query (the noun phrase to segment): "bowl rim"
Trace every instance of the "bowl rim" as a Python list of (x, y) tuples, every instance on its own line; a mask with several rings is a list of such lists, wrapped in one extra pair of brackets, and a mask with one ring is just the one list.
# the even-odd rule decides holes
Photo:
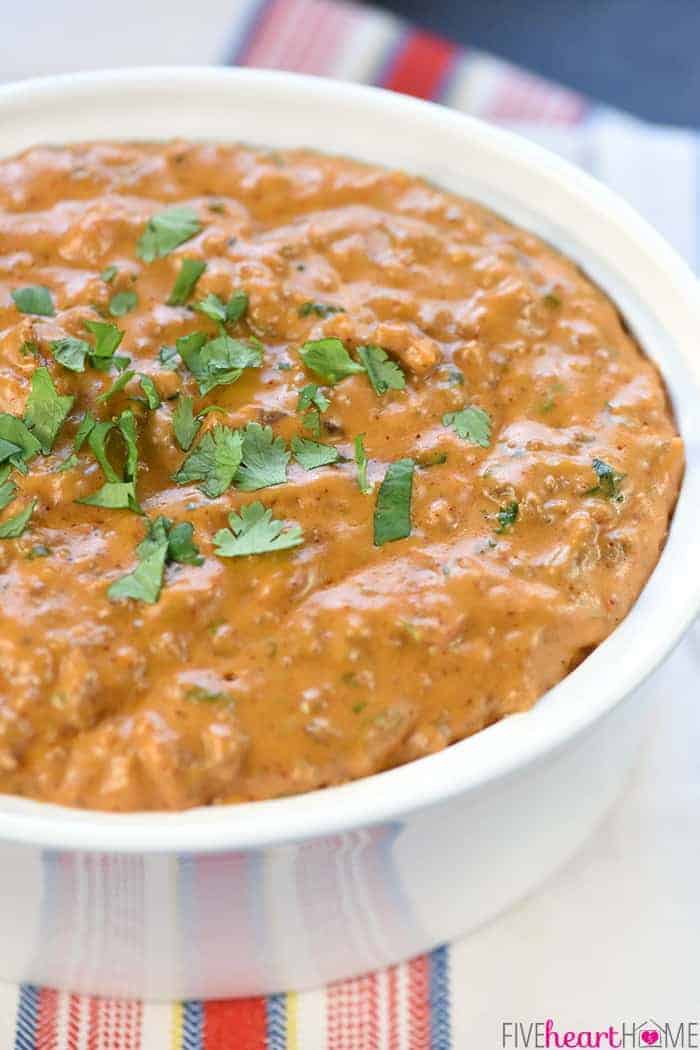
[[(188, 811), (116, 814), (70, 808), (8, 796), (0, 796), (0, 840), (57, 849), (127, 853), (192, 852), (258, 848), (289, 843), (400, 820), (408, 814), (476, 790), (542, 761), (606, 715), (652, 672), (677, 643), (700, 609), (700, 544), (685, 543), (682, 553), (688, 572), (675, 575), (665, 608), (654, 615), (655, 636), (645, 636), (632, 670), (618, 659), (636, 632), (622, 629), (633, 619), (638, 630), (645, 627), (634, 608), (596, 652), (558, 684), (528, 712), (508, 718), (436, 754), (343, 785), (279, 799), (192, 809)], [(193, 88), (286, 93), (307, 101), (320, 97), (335, 106), (371, 107), (386, 119), (426, 125), (485, 147), (539, 178), (544, 186), (566, 184), (569, 195), (593, 210), (656, 264), (658, 277), (680, 306), (687, 341), (700, 324), (697, 281), (691, 270), (653, 228), (612, 191), (570, 163), (527, 140), (445, 107), (372, 87), (278, 71), (191, 66), (134, 68), (62, 75), (17, 82), (0, 86), (0, 117), (23, 107), (78, 103), (130, 91), (134, 98), (153, 89), (172, 91), (174, 106), (180, 91)], [(681, 543), (675, 519), (691, 512), (694, 493), (700, 490), (700, 460), (688, 456), (681, 494), (666, 546), (651, 579), (669, 578), (670, 555)], [(687, 351), (683, 358), (693, 397), (699, 393), (698, 370)], [(595, 686), (585, 705), (567, 703), (566, 695)]]

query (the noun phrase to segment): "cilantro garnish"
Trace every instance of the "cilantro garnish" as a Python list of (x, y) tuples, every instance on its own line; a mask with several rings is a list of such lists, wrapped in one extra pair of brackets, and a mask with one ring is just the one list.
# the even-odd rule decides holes
[(284, 483), (286, 479), (286, 468), (290, 455), (287, 451), (283, 439), (274, 435), (270, 427), (251, 422), (239, 431), (219, 424), (208, 431), (196, 447), (185, 460), (174, 477), (177, 484), (188, 484), (194, 481), (203, 481), (202, 491), (211, 498), (219, 497), (232, 483), (241, 491), (251, 491)]
[(168, 300), (167, 304), (173, 306), (184, 305), (192, 294), (197, 283), (207, 267), (206, 262), (199, 260), (187, 258), (182, 260), (181, 267)]
[(95, 399), (99, 402), (105, 402), (124, 389), (131, 379), (133, 379), (136, 373), (132, 370), (127, 370), (122, 373), (114, 382), (109, 389)]
[(4, 441), (18, 449), (18, 452), (11, 452), (5, 447), (6, 458), (10, 461), (12, 465), (22, 473), (27, 473), (26, 463), (41, 451), (41, 444), (37, 436), (32, 433), (24, 421), (8, 413), (0, 413), (0, 440)]
[(176, 348), (171, 346), (163, 346), (160, 350), (158, 356), (160, 364), (168, 369), (175, 370), (178, 365), (179, 354)]
[(89, 496), (75, 501), (81, 504), (109, 509), (128, 509), (137, 513), (141, 512), (136, 496), (135, 483), (131, 482), (107, 482), (96, 492)]
[(180, 447), (184, 452), (189, 450), (203, 422), (199, 416), (195, 417), (193, 411), (193, 401), (191, 397), (180, 394), (172, 416), (173, 427), (176, 439)]
[(210, 498), (217, 498), (231, 485), (241, 463), (243, 447), (243, 436), (240, 431), (221, 425), (217, 425), (205, 433), (198, 445), (185, 460), (173, 478), (177, 484), (184, 485), (196, 481), (202, 481), (201, 490)]
[(291, 442), (291, 446), (294, 457), (305, 470), (309, 471), (325, 465), (330, 465), (338, 462), (339, 456), (337, 448), (305, 438), (301, 438), (294, 436)]
[(499, 534), (503, 534), (513, 527), (517, 520), (519, 515), (519, 506), (518, 502), (513, 500), (509, 502), (500, 508), (496, 516), (499, 523), (498, 527), (495, 531)]
[(247, 293), (242, 290), (236, 290), (225, 304), (216, 294), (211, 293), (203, 300), (196, 304), (195, 308), (209, 318), (222, 324), (233, 324), (242, 318), (248, 309), (249, 302)]
[(120, 317), (132, 311), (138, 303), (138, 297), (135, 291), (130, 289), (118, 292), (112, 297), (108, 305), (109, 313), (115, 317)]
[(34, 285), (12, 290), (11, 296), (18, 310), (22, 313), (41, 316), (55, 316), (55, 310), (50, 290), (43, 285)]
[(237, 381), (245, 368), (261, 367), (263, 355), (261, 346), (230, 338), (225, 334), (210, 340), (204, 332), (194, 332), (187, 336), (179, 338), (176, 343), (177, 350), (188, 369), (193, 374), (199, 385), (200, 392), (203, 396), (219, 385), (228, 385)]
[(149, 410), (154, 411), (160, 407), (162, 402), (160, 396), (153, 380), (150, 376), (144, 374), (140, 374), (139, 379), (140, 385), (144, 395), (146, 404)]
[(97, 421), (88, 411), (80, 423), (74, 438), (74, 451), (79, 452), (85, 442), (88, 438)]
[(14, 499), (17, 493), (17, 487), (12, 481), (4, 481), (0, 486), (0, 511), (6, 508)]
[(80, 372), (84, 371), (86, 358), (91, 352), (91, 347), (85, 340), (69, 337), (52, 341), (50, 347), (56, 361), (71, 371)]
[(242, 462), (235, 479), (235, 486), (242, 491), (253, 491), (266, 487), (282, 484), (286, 481), (286, 469), (290, 455), (286, 450), (284, 440), (274, 435), (271, 428), (251, 421), (243, 430)]
[(443, 425), (452, 426), (460, 438), (474, 444), (484, 447), (489, 447), (490, 443), (492, 423), (489, 415), (483, 410), (475, 406), (468, 406), (457, 412), (446, 413), (443, 417)]
[(118, 271), (117, 266), (112, 264), (108, 266), (101, 272), (100, 276), (101, 280), (107, 283), (111, 283), (117, 275)]
[(169, 529), (169, 539), (168, 556), (170, 560), (182, 564), (201, 565), (205, 560), (194, 543), (193, 538), (194, 530), (192, 525), (187, 522), (182, 522), (172, 526), (168, 525)]
[(360, 434), (355, 437), (354, 444), (355, 459), (358, 472), (357, 477), (358, 485), (363, 495), (369, 495), (373, 490), (374, 485), (368, 481), (368, 465), (369, 461), (364, 446), (364, 434)]
[(108, 322), (94, 321), (84, 321), (85, 327), (95, 336), (95, 344), (91, 355), (93, 366), (99, 368), (109, 367), (116, 351), (122, 341), (124, 332), (115, 325)]
[(139, 545), (136, 552), (139, 562), (135, 570), (114, 582), (108, 589), (108, 598), (113, 601), (126, 598), (130, 598), (149, 604), (157, 603), (162, 587), (165, 567), (168, 562), (176, 562), (201, 566), (204, 560), (193, 542), (193, 526), (189, 523), (181, 523), (175, 526), (168, 518), (162, 516), (149, 523), (146, 537)]
[(327, 318), (332, 315), (345, 311), (344, 307), (334, 305), (315, 301), (307, 301), (300, 305), (298, 309), (298, 313), (300, 317), (305, 317), (314, 314), (322, 318)]
[(114, 356), (124, 334), (117, 326), (106, 322), (86, 321), (85, 326), (95, 337), (94, 347), (84, 340), (70, 337), (52, 341), (50, 347), (55, 359), (64, 367), (75, 372), (84, 372), (87, 358), (93, 367), (103, 371), (108, 370), (113, 364), (118, 367), (124, 362), (128, 363), (128, 359)]
[(22, 454), (22, 448), (15, 444), (0, 437), (0, 463), (6, 464), (6, 461)]
[(288, 549), (303, 543), (302, 530), (297, 523), (285, 529), (284, 522), (272, 518), (272, 509), (265, 508), (261, 502), (257, 501), (241, 508), (240, 516), (234, 513), (229, 515), (230, 529), (219, 530), (214, 537), (216, 552), (220, 557), (233, 557), (268, 553)]
[(0, 539), (4, 539), (17, 538), (23, 534), (35, 509), (38, 499), (33, 499), (24, 510), (4, 521), (0, 526)]
[(172, 425), (178, 445), (183, 449), (184, 453), (190, 449), (194, 440), (199, 432), (199, 428), (209, 414), (213, 412), (224, 412), (224, 408), (219, 408), (218, 404), (210, 404), (195, 416), (192, 410), (192, 398), (182, 394), (178, 396), (172, 418)]
[(56, 438), (75, 400), (73, 396), (60, 396), (57, 392), (48, 369), (44, 367), (38, 367), (32, 376), (31, 389), (25, 408), (24, 421), (40, 443), (42, 452), (47, 455), (52, 449)]
[(320, 437), (321, 427), (320, 414), (328, 409), (330, 402), (318, 386), (314, 384), (308, 384), (300, 390), (296, 409), (298, 413), (303, 413), (302, 420), (302, 425), (316, 437)]
[(328, 383), (333, 384), (352, 374), (364, 372), (364, 366), (353, 361), (344, 345), (339, 339), (332, 338), (306, 342), (300, 350), (300, 355), (306, 367), (322, 376)]
[(175, 206), (166, 209), (151, 218), (137, 244), (137, 255), (148, 263), (168, 255), (181, 244), (189, 240), (201, 231), (202, 227), (195, 211), (190, 206)]
[(406, 382), (404, 372), (398, 364), (390, 359), (385, 351), (377, 345), (358, 346), (358, 355), (367, 373), (375, 393), (381, 396), (385, 394), (389, 389), (400, 390), (405, 388)]
[(620, 490), (621, 483), (626, 479), (626, 474), (618, 472), (612, 466), (597, 458), (592, 461), (592, 466), (598, 479), (598, 485), (586, 491), (586, 495), (599, 496), (617, 502), (622, 502), (624, 497)]
[[(112, 509), (129, 509), (137, 513), (142, 513), (136, 495), (136, 478), (138, 459), (138, 453), (135, 418), (131, 410), (124, 410), (116, 421), (95, 421), (87, 415), (76, 437), (76, 452), (78, 448), (78, 438), (82, 443), (86, 438), (106, 478), (106, 483), (96, 492), (87, 497), (77, 500), (78, 503)], [(121, 478), (110, 461), (107, 450), (108, 440), (113, 433), (118, 433), (123, 440), (126, 455)]]
[(390, 464), (378, 492), (374, 515), (374, 542), (377, 547), (388, 542), (398, 540), (409, 536), (411, 532), (411, 523), (410, 514), (413, 478), (415, 463), (409, 457)]

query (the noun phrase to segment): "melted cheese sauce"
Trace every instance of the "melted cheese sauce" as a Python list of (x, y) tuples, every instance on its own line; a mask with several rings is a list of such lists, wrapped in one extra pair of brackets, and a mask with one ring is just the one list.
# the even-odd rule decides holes
[[(24, 535), (0, 543), (0, 790), (70, 805), (109, 810), (172, 809), (285, 795), (361, 777), (439, 750), (512, 712), (526, 710), (610, 633), (630, 609), (660, 555), (680, 481), (684, 456), (659, 375), (631, 338), (613, 304), (570, 262), (547, 245), (482, 208), (408, 176), (306, 151), (268, 153), (245, 147), (176, 142), (164, 145), (104, 143), (34, 150), (0, 162), (0, 410), (22, 416), (35, 367), (48, 366), (58, 391), (77, 398), (51, 454), (34, 459), (2, 521), (36, 496), (37, 508)], [(298, 351), (306, 339), (340, 337), (353, 355), (361, 344), (378, 344), (406, 371), (407, 387), (377, 397), (365, 374), (352, 375), (330, 388), (321, 441), (338, 446), (341, 462), (309, 472), (290, 461), (287, 483), (252, 494), (230, 488), (216, 500), (171, 480), (185, 457), (173, 437), (173, 397), (181, 391), (225, 411), (207, 416), (200, 435), (217, 424), (266, 423), (287, 441), (303, 432), (296, 404), (300, 387), (321, 380), (304, 367)], [(106, 420), (129, 406), (138, 417), (138, 494), (145, 514), (192, 522), (204, 565), (171, 565), (157, 604), (108, 600), (107, 586), (134, 568), (146, 523), (139, 514), (76, 504), (105, 480), (87, 445), (74, 468), (59, 472), (87, 409)], [(190, 308), (165, 304), (184, 257), (207, 261), (192, 301), (245, 288), (251, 307), (236, 333), (261, 339), (265, 363), (202, 398), (189, 371), (162, 366), (158, 351), (193, 330), (216, 334), (216, 324)], [(154, 412), (135, 400), (136, 381), (105, 404), (97, 402), (116, 374), (68, 371), (53, 359), (50, 342), (68, 336), (87, 338), (83, 322), (106, 317), (125, 331), (121, 351), (155, 383), (164, 403)], [(214, 553), (213, 537), (232, 511), (259, 499), (281, 519), (303, 526), (304, 544), (284, 552), (224, 560)], [(415, 459), (410, 537), (378, 547), (372, 541), (376, 493), (390, 461)], [(177, 202), (193, 206), (204, 229), (164, 258), (145, 264), (135, 247), (150, 216)], [(461, 439), (442, 417), (467, 405), (480, 406), (494, 424), (489, 448)], [(44, 284), (54, 296), (55, 317), (19, 313), (10, 291), (29, 284)], [(595, 490), (594, 458), (625, 475), (618, 502)], [(352, 441), (364, 433), (373, 494), (359, 490)], [(135, 290), (137, 307), (114, 320), (106, 312), (113, 294)], [(299, 308), (311, 301), (344, 308), (326, 318)], [(516, 501), (518, 519), (504, 529), (497, 514)], [(110, 284), (99, 276), (107, 265), (118, 269)]]

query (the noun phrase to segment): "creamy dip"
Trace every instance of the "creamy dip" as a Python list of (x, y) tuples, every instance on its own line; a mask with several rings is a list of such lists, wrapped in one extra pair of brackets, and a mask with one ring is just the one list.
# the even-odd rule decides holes
[(109, 810), (173, 809), (280, 796), (347, 781), (435, 752), (509, 714), (527, 709), (596, 647), (625, 616), (658, 560), (679, 486), (684, 457), (660, 376), (641, 352), (613, 304), (575, 265), (533, 235), (414, 177), (308, 151), (268, 152), (239, 145), (102, 143), (31, 150), (0, 163), (0, 789), (67, 805)]

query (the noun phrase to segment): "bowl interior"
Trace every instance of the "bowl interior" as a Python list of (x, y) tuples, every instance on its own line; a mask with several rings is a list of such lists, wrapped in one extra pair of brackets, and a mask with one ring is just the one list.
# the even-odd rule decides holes
[(510, 220), (532, 230), (575, 260), (616, 302), (641, 345), (663, 372), (686, 447), (687, 469), (667, 545), (658, 566), (630, 614), (609, 639), (527, 713), (509, 718), (440, 753), (355, 783), (284, 800), (166, 814), (109, 815), (75, 811), (0, 795), (0, 837), (68, 848), (138, 851), (236, 848), (296, 839), (389, 819), (500, 777), (539, 757), (581, 731), (637, 686), (671, 649), (700, 607), (700, 553), (695, 520), (700, 501), (700, 370), (696, 344), (700, 318), (695, 277), (662, 239), (620, 199), (566, 162), (521, 139), (443, 108), (373, 89), (280, 73), (192, 68), (111, 72), (30, 82), (0, 88), (0, 154), (8, 155), (35, 143), (101, 139), (166, 139), (174, 137), (247, 141), (275, 147), (308, 146), (406, 170), (489, 205)]

